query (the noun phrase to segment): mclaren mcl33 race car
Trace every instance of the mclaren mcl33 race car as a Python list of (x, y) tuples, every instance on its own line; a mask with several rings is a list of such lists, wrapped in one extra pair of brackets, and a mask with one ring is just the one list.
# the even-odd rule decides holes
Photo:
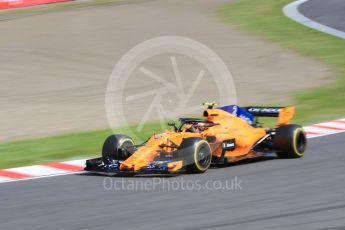
[[(250, 158), (258, 157), (268, 154), (276, 153), (279, 158), (299, 158), (303, 156), (307, 143), (305, 132), (301, 126), (289, 123), (294, 114), (295, 107), (241, 107), (234, 105), (224, 106), (215, 108), (216, 103), (203, 103), (207, 107), (203, 114), (203, 118), (180, 118), (178, 126), (171, 122), (172, 130), (159, 134), (155, 134), (142, 144), (136, 145), (130, 137), (125, 135), (112, 135), (107, 138), (104, 143), (101, 157), (87, 160), (85, 170), (110, 174), (153, 174), (157, 173), (161, 174), (178, 173), (184, 172), (189, 173), (204, 173), (210, 166), (230, 163)], [(278, 121), (275, 128), (265, 128), (257, 121), (258, 117), (277, 117)]]

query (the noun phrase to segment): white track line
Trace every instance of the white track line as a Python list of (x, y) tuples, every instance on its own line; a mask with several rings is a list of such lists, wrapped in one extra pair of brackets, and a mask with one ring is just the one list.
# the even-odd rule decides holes
[(345, 39), (345, 32), (329, 27), (314, 21), (311, 19), (305, 16), (299, 12), (298, 7), (309, 0), (297, 0), (287, 5), (283, 8), (283, 12), (286, 16), (295, 21), (308, 27), (337, 37), (343, 39)]
[(343, 131), (339, 131), (330, 133), (324, 133), (316, 135), (311, 135), (306, 138), (310, 139), (320, 137), (332, 135), (337, 134), (344, 133), (345, 131), (344, 129)]
[(82, 174), (87, 172), (85, 171), (78, 171), (76, 172), (66, 172), (58, 174), (53, 174), (49, 175), (39, 176), (27, 178), (17, 179), (13, 179), (5, 177), (0, 177), (0, 184), (3, 183), (12, 182), (21, 181), (32, 180), (36, 179), (45, 178), (61, 176), (75, 174)]
[(85, 166), (85, 159), (77, 159), (79, 160), (74, 160), (62, 162), (70, 165), (79, 166)]
[(34, 165), (36, 166), (31, 166), (16, 168), (11, 169), (10, 171), (16, 173), (26, 174), (35, 177), (44, 176), (48, 175), (61, 174), (68, 172), (69, 171), (64, 170), (56, 169), (48, 167), (41, 165)]
[(315, 127), (311, 126), (309, 127), (304, 127), (305, 132), (308, 132), (306, 133), (310, 132), (320, 134), (330, 134), (336, 132), (333, 130), (329, 130)]

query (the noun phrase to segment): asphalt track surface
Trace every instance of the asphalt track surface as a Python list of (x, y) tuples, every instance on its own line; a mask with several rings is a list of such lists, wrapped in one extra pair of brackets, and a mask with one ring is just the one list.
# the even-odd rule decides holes
[[(237, 177), (241, 182), (237, 190), (203, 190), (199, 191), (173, 190), (164, 190), (157, 185), (155, 190), (104, 189), (104, 176), (84, 175), (71, 175), (49, 178), (0, 184), (1, 203), (0, 208), (0, 217), (1, 229), (13, 230), (32, 229), (179, 229), (321, 229), (341, 229), (345, 228), (344, 174), (345, 162), (345, 133), (309, 139), (309, 147), (303, 159), (282, 159), (266, 158), (243, 164), (221, 168), (214, 168), (201, 175), (185, 175), (165, 179), (171, 181), (198, 181), (202, 185), (209, 180), (219, 180), (223, 181)], [(152, 181), (154, 178), (128, 178), (115, 177), (106, 180), (119, 181), (123, 180), (125, 185), (132, 181)]]
[(326, 0), (328, 1), (320, 0), (310, 0), (300, 5), (298, 9), (303, 15), (319, 23), (341, 31), (345, 32), (345, 0)]

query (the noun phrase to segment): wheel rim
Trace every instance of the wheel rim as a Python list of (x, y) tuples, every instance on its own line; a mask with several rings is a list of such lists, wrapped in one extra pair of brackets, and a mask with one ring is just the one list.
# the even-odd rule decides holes
[(298, 146), (296, 146), (298, 153), (302, 154), (305, 150), (306, 146), (306, 138), (303, 132), (301, 131), (297, 134), (296, 141), (296, 145)]
[(124, 160), (128, 158), (131, 154), (129, 152), (127, 148), (131, 146), (133, 146), (133, 144), (132, 140), (126, 139), (128, 140), (126, 140), (122, 143), (121, 144), (119, 150), (118, 148), (117, 158), (120, 159)]
[(209, 149), (208, 150), (207, 146), (201, 146), (197, 154), (197, 162), (200, 167), (204, 169), (208, 167), (211, 161), (211, 155)]
[(130, 140), (125, 140), (121, 145), (120, 147), (123, 148), (125, 148), (133, 145), (133, 142)]

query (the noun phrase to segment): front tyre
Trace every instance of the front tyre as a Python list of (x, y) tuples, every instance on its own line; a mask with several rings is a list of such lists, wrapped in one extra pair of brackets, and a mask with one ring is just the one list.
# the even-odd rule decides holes
[(103, 162), (110, 158), (116, 160), (126, 160), (131, 154), (131, 149), (134, 145), (134, 144), (133, 140), (129, 137), (125, 135), (117, 134), (113, 135), (110, 135), (105, 141), (103, 145), (102, 152), (102, 158)]
[(183, 160), (184, 158), (184, 164), (186, 168), (187, 173), (204, 173), (210, 166), (212, 159), (212, 154), (211, 149), (207, 141), (202, 139), (203, 138), (188, 138), (183, 140), (178, 150), (178, 154)]
[(274, 147), (276, 150), (277, 155), (281, 158), (299, 158), (303, 156), (306, 149), (307, 144), (307, 140), (306, 136), (302, 127), (298, 125), (290, 124), (292, 125), (285, 125), (281, 126), (276, 129), (276, 133), (274, 137)]

